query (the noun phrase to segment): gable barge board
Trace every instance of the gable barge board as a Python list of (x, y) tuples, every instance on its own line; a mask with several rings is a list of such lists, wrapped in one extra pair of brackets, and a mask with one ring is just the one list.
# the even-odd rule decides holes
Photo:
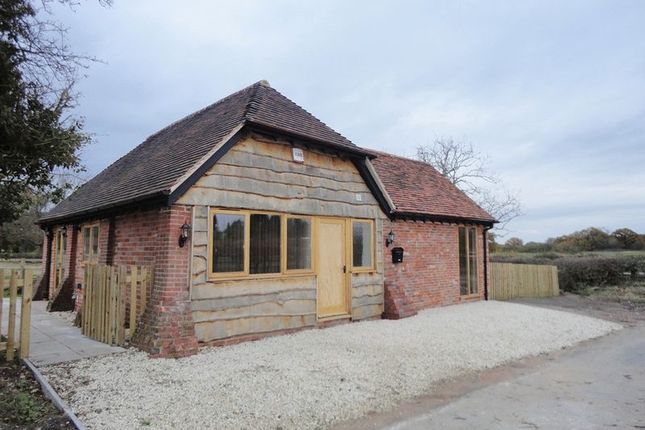
[(278, 136), (285, 136), (294, 139), (298, 143), (302, 142), (305, 146), (308, 144), (324, 151), (329, 152), (331, 147), (338, 151), (335, 155), (340, 156), (340, 154), (350, 154), (355, 156), (375, 158), (376, 156), (369, 151), (359, 147), (352, 147), (335, 144), (327, 141), (320, 140), (304, 135), (283, 130), (264, 124), (248, 120), (247, 120), (245, 125), (253, 131), (273, 137)]
[(167, 197), (167, 205), (171, 206), (203, 176), (234, 146), (247, 134), (246, 127), (242, 127), (232, 136), (209, 158), (203, 163)]

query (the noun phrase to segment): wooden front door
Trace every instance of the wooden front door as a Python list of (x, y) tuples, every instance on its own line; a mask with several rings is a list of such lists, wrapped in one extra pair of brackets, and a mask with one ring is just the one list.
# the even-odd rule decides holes
[(318, 263), (317, 300), (318, 318), (324, 318), (345, 315), (349, 315), (349, 301), (347, 285), (346, 238), (346, 221), (342, 219), (320, 219), (318, 223)]

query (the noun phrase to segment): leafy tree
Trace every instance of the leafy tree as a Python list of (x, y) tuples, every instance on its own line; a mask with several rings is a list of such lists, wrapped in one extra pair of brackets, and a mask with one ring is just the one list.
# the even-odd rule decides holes
[(639, 242), (639, 234), (628, 228), (622, 228), (614, 231), (611, 235), (619, 244), (623, 249), (633, 249), (633, 246)]
[[(0, 0), (0, 202), (0, 225), (14, 220), (31, 205), (33, 195), (44, 194), (55, 200), (60, 198), (67, 188), (58, 184), (53, 180), (58, 172), (65, 171), (78, 172), (82, 170), (79, 160), (79, 149), (89, 141), (89, 136), (83, 132), (83, 121), (71, 113), (76, 99), (74, 88), (80, 69), (94, 59), (72, 53), (66, 42), (66, 29), (59, 23), (51, 20), (50, 0), (33, 1), (27, 0)], [(61, 0), (58, 2), (73, 5), (73, 1)]]
[(31, 197), (31, 204), (29, 208), (14, 221), (5, 223), (0, 226), (0, 258), (7, 258), (18, 255), (23, 256), (30, 254), (35, 257), (41, 255), (43, 234), (36, 222), (42, 214), (47, 204), (47, 199), (42, 195), (35, 195)]
[(591, 227), (586, 229), (575, 232), (571, 234), (558, 237), (553, 240), (553, 250), (560, 252), (571, 252), (594, 251), (604, 250), (610, 248), (611, 243), (610, 240), (611, 236), (607, 232), (600, 228), (595, 227)]
[(496, 218), (500, 223), (494, 227), (500, 237), (509, 221), (522, 214), (520, 202), (516, 195), (506, 189), (498, 176), (489, 169), (487, 157), (475, 151), (470, 143), (463, 141), (457, 141), (452, 138), (437, 138), (431, 145), (417, 147), (417, 158), (421, 161), (431, 164), (435, 168), (452, 183), (467, 194), (484, 209)]
[(539, 242), (532, 241), (525, 243), (521, 250), (523, 252), (532, 253), (536, 253), (547, 252), (551, 250), (551, 246), (547, 243), (541, 243)]
[(524, 244), (522, 238), (512, 237), (507, 240), (504, 245), (505, 249), (513, 251), (520, 251)]

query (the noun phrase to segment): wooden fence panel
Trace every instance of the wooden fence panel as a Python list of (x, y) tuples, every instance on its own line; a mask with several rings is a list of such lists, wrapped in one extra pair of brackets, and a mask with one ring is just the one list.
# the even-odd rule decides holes
[(506, 263), (490, 263), (490, 270), (489, 298), (495, 300), (507, 300), (515, 298), (550, 297), (559, 295), (559, 286), (556, 266), (548, 265), (514, 264)]
[[(6, 359), (9, 361), (15, 358), (16, 351), (18, 351), (20, 358), (26, 358), (29, 353), (31, 309), (31, 299), (33, 288), (33, 269), (11, 269), (10, 270), (0, 269), (0, 334), (4, 323), (3, 319), (4, 311), (3, 312), (5, 290), (9, 289), (9, 305), (7, 315), (7, 329), (6, 342), (0, 342), (0, 351), (5, 351)], [(18, 325), (18, 289), (21, 288), (20, 322)], [(19, 325), (19, 333), (16, 337), (16, 331)]]
[(87, 265), (85, 272), (85, 292), (81, 316), (81, 323), (82, 333), (87, 336), (111, 345), (124, 345), (132, 336), (145, 308), (146, 296), (150, 290), (151, 280), (146, 274), (152, 272), (147, 267), (137, 266), (123, 266)]

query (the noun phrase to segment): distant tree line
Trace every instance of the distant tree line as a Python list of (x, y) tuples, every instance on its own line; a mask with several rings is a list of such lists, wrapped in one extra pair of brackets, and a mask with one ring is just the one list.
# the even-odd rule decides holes
[(511, 237), (503, 244), (491, 243), (492, 252), (513, 252), (536, 253), (552, 252), (565, 253), (573, 253), (593, 251), (614, 250), (645, 250), (645, 234), (640, 234), (628, 228), (621, 228), (611, 232), (605, 229), (596, 227), (591, 227), (579, 231), (549, 239), (544, 242), (538, 242), (532, 241), (524, 243), (522, 239), (515, 237)]

